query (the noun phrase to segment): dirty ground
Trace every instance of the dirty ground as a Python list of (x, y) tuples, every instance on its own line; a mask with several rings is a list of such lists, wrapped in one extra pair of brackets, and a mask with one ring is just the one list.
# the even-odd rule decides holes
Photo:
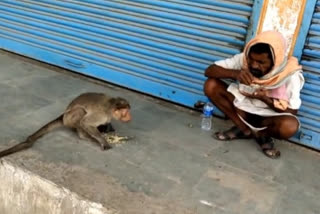
[[(40, 139), (31, 149), (6, 157), (4, 161), (35, 174), (73, 192), (86, 199), (126, 214), (134, 213), (145, 214), (150, 213), (178, 214), (182, 213), (199, 214), (215, 213), (228, 214), (242, 213), (251, 214), (317, 214), (320, 210), (319, 153), (286, 141), (276, 141), (276, 145), (282, 153), (280, 160), (271, 160), (263, 155), (253, 140), (238, 140), (230, 142), (218, 142), (211, 137), (212, 132), (200, 131), (200, 113), (192, 110), (108, 84), (94, 80), (48, 65), (2, 51), (0, 51), (0, 116), (1, 120), (0, 127), (1, 133), (0, 150), (18, 142), (47, 122), (60, 114), (71, 99), (83, 92), (91, 91), (102, 92), (127, 98), (131, 102), (133, 119), (129, 124), (113, 124), (120, 136), (134, 136), (134, 138), (122, 144), (117, 144), (111, 151), (101, 151), (99, 147), (86, 141), (77, 139), (77, 135), (66, 129), (59, 129)], [(213, 131), (222, 130), (231, 126), (230, 122), (214, 117), (213, 124)]]

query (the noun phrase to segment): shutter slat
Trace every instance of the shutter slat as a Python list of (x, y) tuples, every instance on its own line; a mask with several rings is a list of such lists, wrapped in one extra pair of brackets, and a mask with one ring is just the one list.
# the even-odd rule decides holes
[(312, 147), (320, 150), (320, 83), (320, 11), (319, 13), (320, 5), (320, 1), (318, 0), (316, 6), (314, 14), (313, 13), (312, 23), (309, 30), (301, 59), (301, 63), (303, 66), (304, 75), (306, 82), (301, 92), (302, 105), (298, 112), (299, 118), (301, 122), (301, 129), (296, 136), (292, 138), (294, 141), (299, 142)]
[(3, 0), (0, 3), (0, 47), (4, 49), (28, 56), (117, 84), (189, 106), (193, 106), (196, 101), (204, 99), (203, 84), (206, 79), (203, 74), (206, 67), (215, 61), (229, 57), (242, 51), (245, 41), (254, 0), (211, 1), (201, 0), (196, 1), (178, 0), (167, 1), (163, 0), (154, 1), (140, 0), (112, 0), (106, 1), (92, 0)]

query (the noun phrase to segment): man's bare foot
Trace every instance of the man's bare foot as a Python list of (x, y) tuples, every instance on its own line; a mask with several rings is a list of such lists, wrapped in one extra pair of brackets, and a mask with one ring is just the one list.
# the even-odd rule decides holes
[(272, 137), (266, 136), (261, 136), (256, 138), (256, 142), (260, 145), (261, 148), (263, 153), (268, 157), (274, 159), (276, 159), (280, 157), (281, 156), (281, 152), (275, 148), (274, 147), (274, 141)]
[(223, 141), (228, 141), (236, 139), (247, 139), (252, 138), (251, 133), (252, 132), (246, 133), (246, 134), (241, 131), (237, 126), (234, 126), (228, 130), (224, 131), (217, 132), (213, 134), (213, 137), (218, 140)]

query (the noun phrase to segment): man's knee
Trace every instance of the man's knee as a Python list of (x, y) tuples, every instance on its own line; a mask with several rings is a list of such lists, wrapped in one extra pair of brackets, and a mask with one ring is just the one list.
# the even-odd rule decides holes
[(211, 78), (207, 79), (204, 85), (204, 91), (205, 95), (209, 97), (214, 96), (215, 96), (217, 92), (221, 86), (220, 82), (219, 81), (219, 80)]
[(287, 139), (291, 137), (298, 131), (299, 127), (299, 123), (297, 119), (291, 116), (287, 116), (289, 117), (286, 117), (282, 120), (281, 121), (278, 127), (279, 128), (279, 132), (280, 138), (285, 139)]

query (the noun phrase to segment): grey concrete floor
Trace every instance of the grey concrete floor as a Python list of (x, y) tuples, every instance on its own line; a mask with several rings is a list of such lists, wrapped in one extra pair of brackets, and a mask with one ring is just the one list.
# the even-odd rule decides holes
[[(175, 213), (196, 213), (203, 214), (212, 213), (231, 214), (235, 213), (258, 214), (320, 214), (320, 184), (319, 153), (285, 141), (277, 141), (276, 146), (283, 152), (280, 160), (270, 160), (262, 154), (253, 140), (238, 140), (230, 142), (217, 142), (211, 136), (212, 132), (200, 131), (200, 113), (137, 93), (100, 82), (91, 80), (61, 69), (1, 51), (0, 56), (0, 116), (1, 120), (0, 127), (1, 132), (0, 149), (4, 149), (22, 140), (42, 125), (58, 116), (72, 98), (83, 92), (91, 91), (102, 92), (127, 98), (132, 104), (133, 121), (128, 124), (115, 123), (114, 125), (120, 134), (136, 136), (134, 140), (115, 147), (109, 151), (102, 151), (96, 146), (83, 140), (79, 140), (74, 133), (66, 129), (59, 129), (42, 138), (30, 149), (5, 158), (9, 162), (37, 174), (86, 198), (125, 213)], [(221, 130), (231, 126), (230, 122), (214, 117), (213, 124), (213, 131)], [(193, 124), (192, 129), (187, 124)]]

